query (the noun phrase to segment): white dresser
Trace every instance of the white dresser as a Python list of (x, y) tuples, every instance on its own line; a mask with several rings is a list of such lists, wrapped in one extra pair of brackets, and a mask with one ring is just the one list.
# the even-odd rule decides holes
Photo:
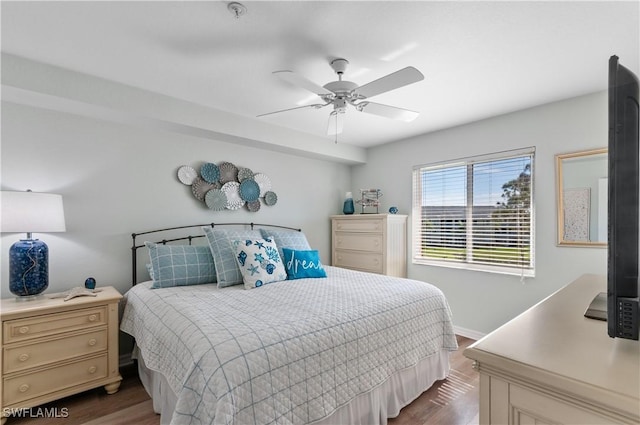
[(103, 385), (108, 395), (117, 392), (121, 381), (118, 362), (118, 304), (122, 296), (114, 287), (103, 287), (96, 297), (84, 296), (65, 301), (61, 298), (51, 299), (44, 297), (30, 301), (17, 301), (13, 299), (1, 299), (0, 317), (2, 322), (1, 354), (2, 358), (0, 397), (2, 404), (1, 424), (6, 421), (6, 416), (11, 416), (11, 409), (28, 408)]
[(640, 341), (608, 338), (606, 322), (586, 318), (582, 315), (591, 301), (598, 293), (607, 291), (605, 276), (585, 275), (578, 279), (466, 349), (464, 355), (474, 360), (474, 366), (480, 373), (480, 424), (640, 424)]
[(406, 277), (407, 258), (406, 253), (407, 216), (390, 214), (358, 214), (354, 215), (339, 215), (331, 216), (332, 224), (332, 262), (333, 266), (400, 277)]

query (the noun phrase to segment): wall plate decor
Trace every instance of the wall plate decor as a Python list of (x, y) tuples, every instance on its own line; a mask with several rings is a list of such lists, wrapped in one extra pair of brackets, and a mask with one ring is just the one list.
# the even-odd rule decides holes
[(207, 182), (200, 177), (197, 177), (194, 181), (191, 186), (194, 197), (200, 201), (204, 201), (207, 192), (212, 189), (220, 189), (221, 186), (219, 182), (211, 183)]
[(220, 171), (217, 165), (213, 163), (204, 163), (201, 168), (201, 176), (205, 181), (209, 183), (214, 183), (219, 181), (220, 175)]
[(226, 194), (220, 189), (211, 189), (206, 193), (205, 198), (205, 202), (207, 207), (215, 211), (220, 211), (225, 209), (227, 205), (228, 200)]
[(229, 182), (238, 182), (238, 168), (233, 164), (228, 162), (224, 162), (219, 165), (220, 173), (220, 181), (223, 185)]
[(271, 191), (267, 191), (265, 194), (264, 199), (266, 205), (271, 206), (275, 205), (277, 202), (278, 198), (275, 192)]
[(187, 165), (179, 166), (178, 171), (178, 180), (185, 185), (190, 185), (193, 196), (198, 200), (203, 202), (208, 208), (214, 211), (229, 210), (237, 210), (246, 205), (246, 209), (251, 212), (258, 212), (262, 205), (272, 206), (277, 203), (277, 195), (271, 189), (272, 185), (269, 177), (262, 173), (254, 173), (250, 168), (237, 166), (229, 162), (223, 162), (216, 164), (212, 162), (204, 162), (198, 169)]
[(178, 178), (180, 182), (186, 185), (191, 185), (198, 176), (197, 171), (193, 167), (184, 165), (178, 169)]
[(250, 202), (255, 201), (259, 199), (260, 192), (260, 188), (258, 184), (252, 179), (246, 179), (240, 183), (239, 188), (240, 197), (245, 201)]
[(251, 212), (256, 212), (260, 209), (261, 205), (261, 202), (258, 200), (254, 200), (256, 201), (247, 202), (247, 209)]
[(242, 183), (244, 180), (249, 179), (253, 179), (254, 175), (253, 171), (251, 169), (247, 168), (242, 168), (242, 167), (238, 169), (238, 181)]
[(235, 210), (241, 208), (246, 202), (241, 198), (239, 189), (241, 184), (236, 181), (231, 181), (226, 183), (222, 186), (221, 191), (224, 192), (227, 198), (227, 203), (226, 208), (231, 210)]
[(258, 173), (254, 175), (254, 179), (258, 184), (260, 188), (260, 197), (264, 197), (267, 191), (271, 190), (271, 182), (268, 176), (265, 175), (261, 173)]

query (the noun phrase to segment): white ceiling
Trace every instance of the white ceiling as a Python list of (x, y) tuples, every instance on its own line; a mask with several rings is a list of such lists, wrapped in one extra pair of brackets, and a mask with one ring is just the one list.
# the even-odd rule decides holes
[[(306, 103), (318, 103), (305, 90), (288, 85), (272, 75), (272, 71), (290, 69), (321, 85), (336, 79), (328, 62), (339, 56), (351, 61), (344, 78), (360, 85), (410, 65), (423, 72), (426, 80), (374, 97), (373, 101), (419, 111), (421, 115), (412, 123), (398, 122), (349, 109), (347, 114), (344, 133), (339, 136), (339, 142), (364, 147), (380, 144), (566, 98), (607, 89), (607, 59), (614, 53), (634, 73), (639, 74), (639, 2), (514, 2), (275, 1), (243, 2), (249, 12), (236, 20), (222, 1), (169, 2), (165, 1), (117, 2), (1, 2), (1, 51), (249, 117)], [(329, 108), (317, 110), (310, 108), (254, 119), (325, 137)]]

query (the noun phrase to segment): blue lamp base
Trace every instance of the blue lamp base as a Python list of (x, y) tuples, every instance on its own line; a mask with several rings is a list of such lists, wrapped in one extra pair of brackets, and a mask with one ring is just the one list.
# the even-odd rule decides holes
[(31, 298), (43, 292), (48, 286), (48, 246), (43, 242), (36, 239), (27, 239), (18, 241), (11, 246), (9, 253), (10, 260), (9, 267), (9, 278), (10, 292), (20, 298), (26, 297)]

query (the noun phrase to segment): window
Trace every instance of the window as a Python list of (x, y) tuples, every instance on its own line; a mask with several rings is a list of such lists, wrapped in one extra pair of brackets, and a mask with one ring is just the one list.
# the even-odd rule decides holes
[(413, 263), (445, 266), (530, 276), (534, 276), (534, 240), (533, 183), (534, 148), (449, 162), (413, 167)]

